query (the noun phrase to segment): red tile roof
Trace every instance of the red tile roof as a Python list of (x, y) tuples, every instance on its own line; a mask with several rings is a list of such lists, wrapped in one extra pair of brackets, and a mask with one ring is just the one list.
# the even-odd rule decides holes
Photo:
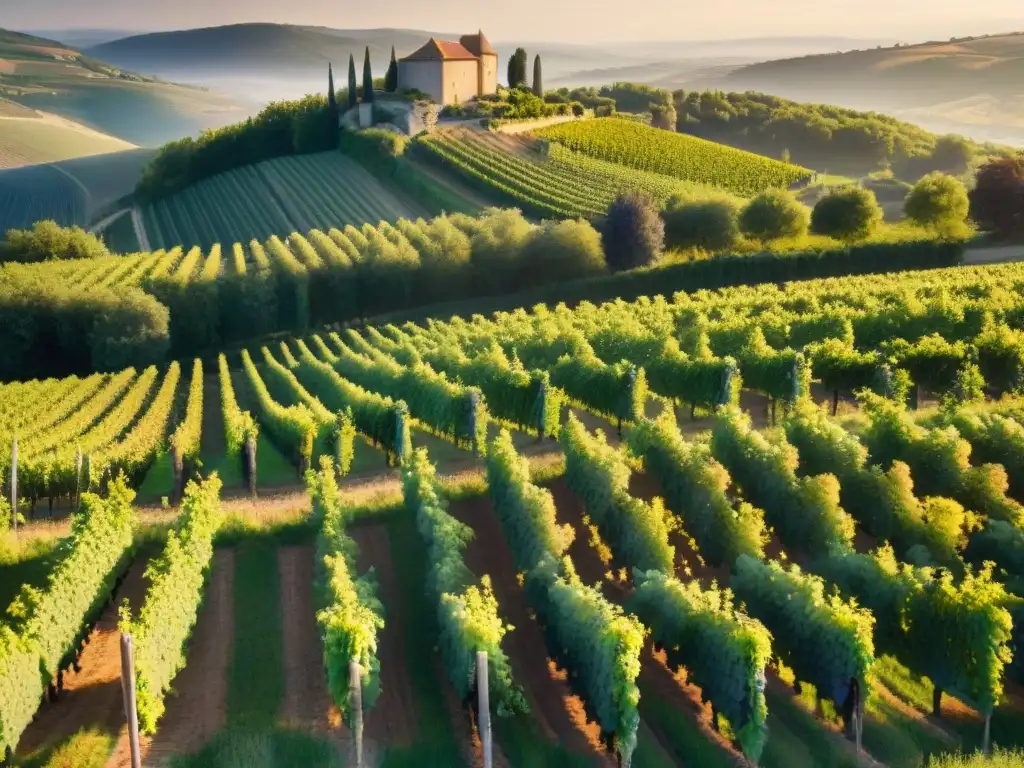
[(411, 54), (402, 59), (406, 61), (425, 60), (474, 60), (478, 58), (459, 42), (441, 41), (431, 38), (426, 44)]
[(464, 35), (460, 38), (460, 42), (465, 48), (476, 56), (480, 56), (485, 54), (498, 55), (481, 30), (476, 35)]

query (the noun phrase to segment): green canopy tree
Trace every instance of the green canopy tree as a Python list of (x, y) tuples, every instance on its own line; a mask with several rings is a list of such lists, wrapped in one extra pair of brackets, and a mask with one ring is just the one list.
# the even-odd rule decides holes
[(533, 93), (538, 97), (543, 98), (544, 94), (542, 79), (542, 68), (540, 55), (535, 55), (533, 70)]
[(385, 90), (390, 93), (396, 92), (398, 88), (398, 66), (394, 46), (392, 46), (391, 57), (388, 69), (385, 78)]
[(527, 62), (528, 58), (527, 53), (524, 48), (517, 48), (508, 63), (508, 84), (510, 88), (527, 87)]
[(363, 99), (364, 103), (373, 103), (373, 81), (369, 49), (367, 45), (365, 51), (363, 73)]
[(354, 108), (357, 104), (358, 99), (357, 90), (357, 84), (355, 64), (353, 55), (350, 54), (348, 78), (348, 100), (350, 108)]
[(338, 113), (335, 88), (334, 84), (332, 66), (329, 61), (328, 76), (328, 93), (327, 95), (328, 109), (332, 116), (332, 117), (336, 118)]

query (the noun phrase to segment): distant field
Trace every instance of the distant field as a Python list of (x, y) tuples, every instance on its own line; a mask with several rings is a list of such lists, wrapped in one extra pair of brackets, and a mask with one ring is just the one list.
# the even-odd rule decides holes
[(420, 142), (423, 156), (499, 203), (521, 207), (528, 215), (544, 218), (590, 217), (603, 214), (609, 205), (622, 191), (639, 188), (661, 202), (676, 192), (700, 199), (725, 195), (726, 191), (712, 186), (683, 181), (677, 178), (635, 169), (584, 155), (555, 143), (551, 144), (546, 155), (532, 140), (516, 137), (500, 136), (469, 130), (440, 130)]
[(560, 124), (539, 130), (537, 135), (589, 156), (640, 170), (666, 175), (686, 181), (712, 185), (743, 196), (752, 196), (771, 188), (785, 188), (811, 176), (807, 169), (696, 137), (658, 129), (634, 121), (612, 118), (601, 118)]
[(147, 149), (130, 150), (67, 160), (50, 164), (39, 164), (0, 170), (0, 233), (12, 228), (25, 228), (42, 219), (52, 219), (65, 226), (73, 225), (84, 226), (91, 224), (104, 207), (132, 192), (145, 164), (153, 153)]
[(44, 118), (32, 117), (0, 117), (0, 169), (9, 168), (134, 149), (134, 145), (114, 137), (105, 135), (69, 121), (50, 116)]
[(284, 157), (241, 168), (207, 179), (179, 193), (144, 207), (143, 216), (151, 248), (171, 248), (177, 245), (209, 247), (215, 243), (247, 242), (254, 238), (264, 240), (277, 233), (371, 223), (403, 217), (414, 218), (424, 214), (388, 190), (371, 174), (353, 161), (337, 153), (330, 152), (311, 155)]

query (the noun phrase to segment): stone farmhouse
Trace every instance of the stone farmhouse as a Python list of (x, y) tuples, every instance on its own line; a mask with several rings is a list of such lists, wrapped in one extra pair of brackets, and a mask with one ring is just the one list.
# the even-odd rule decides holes
[(458, 42), (440, 41), (433, 38), (416, 51), (398, 61), (398, 88), (414, 88), (427, 94), (439, 105), (463, 103), (477, 97), (496, 93), (497, 86), (498, 55), (482, 32), (472, 35), (463, 35)]

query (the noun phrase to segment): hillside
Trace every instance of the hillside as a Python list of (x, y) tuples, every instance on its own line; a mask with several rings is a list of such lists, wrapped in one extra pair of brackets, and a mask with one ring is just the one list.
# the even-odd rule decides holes
[(101, 133), (79, 123), (50, 114), (26, 108), (8, 100), (0, 99), (0, 169), (4, 169), (126, 150), (136, 148), (133, 144), (109, 135)]
[(119, 138), (132, 144), (152, 146), (206, 129), (238, 121), (252, 112), (256, 104), (203, 90), (159, 81), (133, 73), (126, 68), (105, 62), (55, 41), (0, 29), (0, 97), (29, 108), (58, 114)]
[(956, 130), (980, 139), (1024, 144), (1024, 33), (1017, 33), (848, 52), (777, 60), (742, 67), (727, 75), (723, 84), (732, 90), (755, 89), (801, 100), (825, 101), (858, 108), (878, 109), (909, 117), (927, 127), (944, 132)]
[(0, 234), (10, 228), (27, 228), (39, 220), (52, 219), (65, 226), (75, 225), (86, 227), (108, 213), (116, 202), (132, 192), (141, 175), (142, 168), (152, 155), (153, 150), (137, 148), (0, 170)]

